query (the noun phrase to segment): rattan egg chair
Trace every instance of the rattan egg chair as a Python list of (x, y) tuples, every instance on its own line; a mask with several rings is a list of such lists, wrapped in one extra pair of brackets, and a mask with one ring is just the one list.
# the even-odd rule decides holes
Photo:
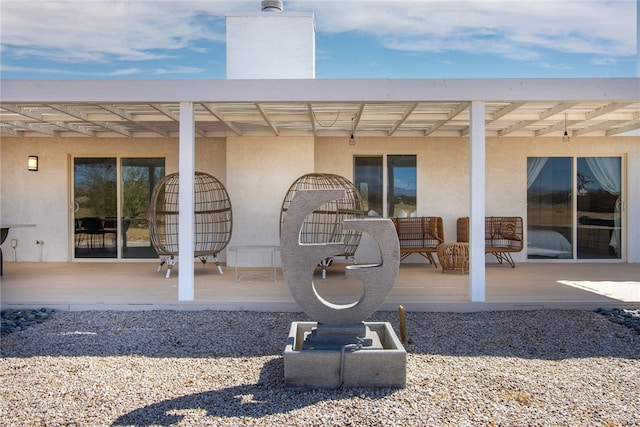
[[(223, 271), (217, 258), (217, 254), (225, 248), (231, 239), (232, 227), (232, 209), (229, 196), (223, 184), (212, 175), (202, 172), (194, 172), (194, 256), (200, 259), (205, 267), (208, 258), (212, 257), (221, 275)], [(149, 228), (152, 245), (160, 258), (160, 264), (157, 271), (162, 271), (163, 264), (167, 264), (166, 278), (169, 278), (178, 254), (179, 196), (179, 173), (173, 173), (166, 176), (160, 180), (154, 188), (151, 199), (149, 214)]]
[[(302, 176), (295, 180), (286, 194), (282, 204), (280, 218), (280, 230), (282, 230), (282, 225), (292, 198), (297, 190), (330, 189), (345, 189), (345, 198), (328, 202), (318, 208), (305, 219), (300, 234), (300, 242), (308, 244), (329, 243), (343, 243), (347, 246), (345, 252), (336, 256), (343, 256), (347, 259), (351, 258), (355, 264), (354, 254), (359, 244), (362, 233), (358, 231), (343, 229), (342, 222), (346, 219), (364, 218), (363, 204), (360, 193), (351, 181), (339, 175), (322, 173), (310, 173)], [(320, 261), (322, 269), (322, 278), (326, 278), (326, 270), (333, 258), (328, 258)]]

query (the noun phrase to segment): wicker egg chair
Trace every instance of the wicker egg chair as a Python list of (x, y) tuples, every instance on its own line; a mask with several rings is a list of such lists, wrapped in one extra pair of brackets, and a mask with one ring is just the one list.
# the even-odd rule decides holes
[[(302, 176), (295, 180), (286, 194), (282, 204), (280, 218), (280, 231), (289, 206), (296, 190), (330, 189), (345, 189), (345, 198), (328, 202), (318, 208), (305, 219), (300, 234), (300, 242), (308, 244), (329, 243), (344, 243), (346, 247), (345, 252), (336, 256), (343, 256), (347, 259), (351, 258), (355, 264), (354, 254), (360, 242), (362, 233), (354, 230), (345, 230), (342, 226), (342, 220), (349, 219), (364, 218), (365, 214), (362, 208), (363, 203), (360, 194), (354, 184), (347, 179), (339, 175), (322, 173), (310, 173)], [(334, 258), (328, 258), (320, 261), (322, 269), (322, 278), (326, 278), (326, 270)]]
[[(231, 239), (232, 227), (232, 209), (229, 196), (223, 184), (212, 175), (202, 172), (194, 172), (194, 256), (199, 258), (205, 267), (208, 257), (212, 257), (220, 274), (224, 274), (216, 255), (225, 248)], [(159, 272), (167, 263), (166, 277), (169, 278), (178, 254), (179, 198), (179, 173), (173, 173), (166, 176), (158, 182), (153, 191), (150, 204), (149, 215), (149, 228), (152, 245), (160, 258)]]

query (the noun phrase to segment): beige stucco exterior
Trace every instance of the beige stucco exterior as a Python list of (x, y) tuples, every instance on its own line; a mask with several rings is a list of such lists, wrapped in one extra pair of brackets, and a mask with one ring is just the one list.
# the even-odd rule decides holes
[[(357, 144), (351, 147), (344, 138), (326, 137), (238, 137), (223, 138), (196, 138), (196, 169), (213, 174), (227, 187), (233, 204), (234, 228), (231, 245), (278, 244), (280, 206), (287, 189), (296, 178), (310, 172), (336, 173), (353, 180), (353, 156), (358, 155), (416, 154), (418, 164), (418, 215), (444, 217), (446, 240), (455, 240), (455, 219), (469, 213), (469, 138), (397, 138), (357, 137)], [(71, 159), (76, 156), (165, 157), (167, 174), (178, 170), (178, 138), (25, 138), (3, 137), (0, 143), (0, 218), (3, 224), (36, 224), (35, 228), (17, 228), (11, 231), (11, 238), (18, 239), (17, 261), (39, 261), (64, 262), (72, 260), (73, 236), (70, 196), (71, 188)], [(520, 215), (526, 220), (526, 188), (527, 156), (621, 155), (623, 159), (623, 189), (625, 197), (625, 241), (624, 262), (640, 262), (640, 225), (636, 218), (640, 217), (640, 145), (637, 137), (580, 137), (566, 143), (548, 138), (486, 138), (486, 215)], [(40, 157), (39, 172), (28, 172), (26, 166), (28, 156), (34, 154)], [(366, 238), (356, 256), (364, 261), (375, 253), (369, 250)], [(10, 238), (2, 246), (7, 263), (13, 261)], [(513, 257), (519, 262), (526, 261), (525, 251)], [(45, 241), (44, 246), (36, 245), (36, 240)]]
[[(118, 138), (93, 139), (89, 138), (3, 138), (0, 144), (1, 166), (0, 219), (3, 224), (36, 224), (35, 228), (16, 228), (11, 230), (11, 238), (18, 239), (17, 257), (19, 261), (70, 261), (73, 248), (73, 240), (71, 190), (71, 166), (73, 157), (165, 157), (167, 174), (178, 170), (178, 139), (140, 138), (135, 140)], [(204, 138), (197, 141), (198, 156), (196, 160), (196, 168), (215, 175), (225, 184), (226, 167), (225, 140), (220, 138)], [(25, 161), (29, 155), (39, 155), (39, 171), (28, 172)], [(13, 259), (9, 238), (2, 246), (6, 262)], [(36, 245), (36, 240), (44, 241), (43, 246)]]

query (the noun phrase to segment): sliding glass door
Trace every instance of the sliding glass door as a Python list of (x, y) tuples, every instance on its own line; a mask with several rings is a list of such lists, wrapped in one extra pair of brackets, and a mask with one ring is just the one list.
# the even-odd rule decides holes
[(621, 178), (621, 159), (617, 157), (582, 157), (577, 159), (577, 255), (577, 259), (621, 258)]
[(148, 211), (152, 193), (156, 183), (165, 175), (165, 169), (164, 158), (122, 158), (121, 163), (121, 236), (121, 258), (156, 258), (157, 254), (151, 244), (148, 222)]
[(74, 258), (155, 258), (157, 255), (151, 244), (148, 230), (147, 213), (153, 187), (165, 174), (164, 158), (156, 158), (76, 157), (73, 161), (74, 239)]
[(117, 206), (117, 170), (115, 158), (75, 158), (73, 170), (74, 194), (74, 230), (75, 248), (74, 257), (79, 258), (117, 258), (117, 232), (116, 228)]
[(622, 226), (622, 164), (621, 157), (533, 157), (528, 159), (527, 223), (528, 227), (527, 251), (529, 259), (622, 259), (622, 242), (624, 234)]

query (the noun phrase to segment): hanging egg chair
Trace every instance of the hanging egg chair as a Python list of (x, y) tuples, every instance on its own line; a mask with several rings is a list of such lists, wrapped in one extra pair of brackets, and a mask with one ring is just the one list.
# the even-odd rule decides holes
[[(345, 189), (345, 198), (330, 201), (317, 208), (314, 212), (307, 217), (300, 231), (300, 242), (304, 244), (333, 243), (345, 243), (345, 252), (336, 256), (344, 256), (346, 260), (350, 258), (355, 262), (354, 254), (360, 242), (362, 233), (359, 231), (343, 229), (342, 224), (345, 219), (356, 219), (365, 217), (362, 207), (363, 203), (360, 194), (354, 184), (347, 179), (339, 175), (322, 173), (310, 173), (302, 176), (295, 180), (286, 194), (282, 204), (280, 216), (280, 230), (281, 230), (286, 213), (293, 197), (298, 190), (330, 189)], [(333, 258), (328, 258), (320, 261), (322, 269), (322, 278), (326, 278), (326, 270)]]
[[(200, 259), (204, 266), (209, 257), (213, 258), (220, 274), (224, 274), (216, 255), (225, 248), (231, 239), (232, 227), (232, 209), (229, 196), (223, 184), (212, 175), (202, 172), (195, 172), (194, 179), (194, 256)], [(166, 277), (169, 278), (178, 253), (179, 203), (179, 173), (173, 173), (162, 178), (153, 189), (149, 212), (149, 228), (152, 245), (160, 258), (159, 272), (167, 263)]]

